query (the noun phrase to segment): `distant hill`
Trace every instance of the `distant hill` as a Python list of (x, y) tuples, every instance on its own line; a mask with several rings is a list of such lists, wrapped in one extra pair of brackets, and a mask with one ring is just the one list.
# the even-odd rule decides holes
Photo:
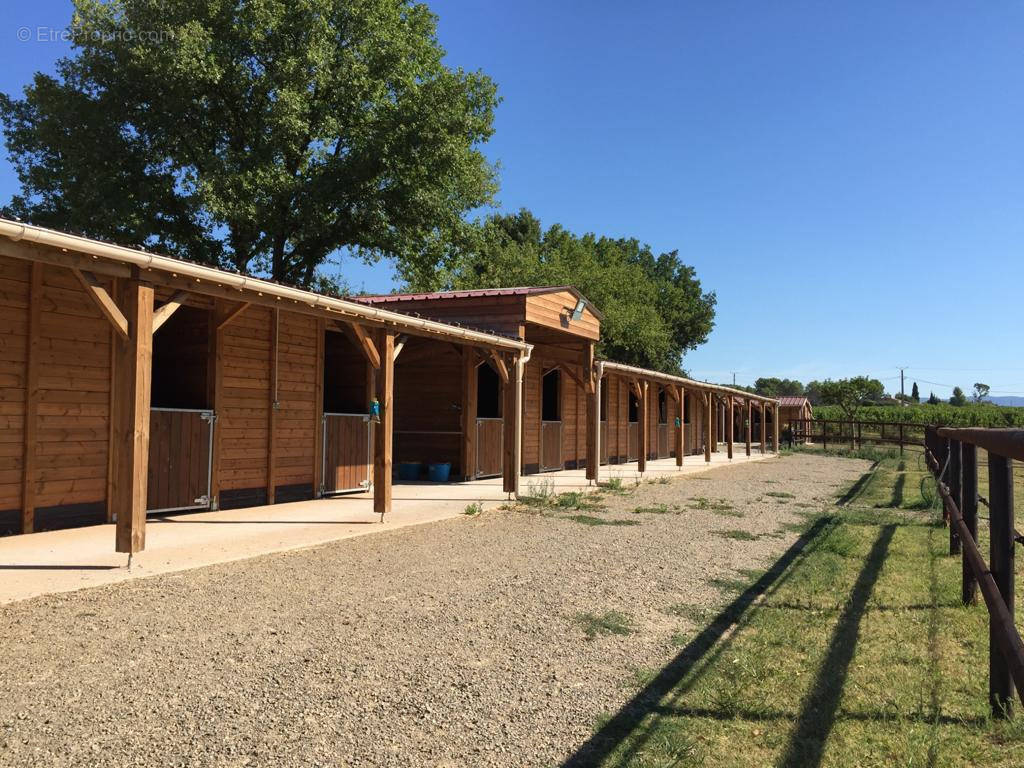
[(1024, 407), (1024, 397), (1018, 396), (999, 396), (997, 397), (990, 397), (986, 398), (986, 401), (1000, 406), (1019, 407)]

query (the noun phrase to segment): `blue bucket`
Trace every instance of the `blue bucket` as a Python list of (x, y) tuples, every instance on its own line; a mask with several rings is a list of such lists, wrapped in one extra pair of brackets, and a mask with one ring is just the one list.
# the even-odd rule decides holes
[(449, 479), (451, 463), (428, 463), (428, 479), (432, 482), (447, 482)]
[(398, 479), (404, 481), (418, 481), (421, 469), (421, 462), (400, 462), (398, 469)]

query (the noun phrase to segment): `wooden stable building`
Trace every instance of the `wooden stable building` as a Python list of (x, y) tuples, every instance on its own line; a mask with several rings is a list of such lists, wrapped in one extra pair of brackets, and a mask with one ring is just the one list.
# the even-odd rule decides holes
[(116, 550), (131, 553), (144, 548), (146, 514), (176, 510), (245, 507), (370, 490), (377, 513), (390, 511), (394, 467), (445, 466), (456, 480), (501, 476), (504, 490), (517, 494), (520, 474), (586, 467), (587, 477), (597, 481), (601, 465), (637, 461), (640, 472), (648, 459), (712, 452), (736, 435), (720, 405), (725, 402), (757, 404), (761, 425), (778, 403), (734, 390), (594, 359), (602, 315), (570, 286), (341, 299), (0, 218), (0, 422), (0, 533), (20, 533), (92, 522), (116, 522)]

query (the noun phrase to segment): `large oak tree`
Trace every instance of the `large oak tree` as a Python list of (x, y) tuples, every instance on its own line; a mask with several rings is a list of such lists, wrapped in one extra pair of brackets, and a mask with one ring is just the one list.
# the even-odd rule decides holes
[(604, 314), (599, 352), (610, 359), (673, 373), (681, 372), (682, 354), (706, 341), (713, 327), (716, 298), (714, 292), (704, 292), (693, 268), (683, 263), (676, 251), (658, 254), (635, 239), (617, 239), (587, 234), (578, 236), (555, 224), (544, 231), (539, 220), (525, 209), (515, 214), (500, 214), (489, 217), (473, 238), (425, 269), (404, 267), (400, 270), (408, 288), (415, 290), (459, 289), (539, 285), (572, 285), (580, 289)]
[(497, 97), (494, 83), (482, 73), (448, 69), (435, 34), (436, 19), (423, 4), (398, 0), (76, 0), (72, 24), (73, 54), (58, 63), (56, 78), (38, 73), (21, 98), (0, 96), (0, 112), (9, 153), (23, 186), (8, 211), (33, 222), (124, 243), (141, 244), (186, 257), (305, 285), (317, 285), (317, 268), (330, 253), (348, 248), (372, 259), (384, 255), (415, 261), (464, 236), (464, 213), (493, 199), (497, 174), (478, 149), (490, 136)]

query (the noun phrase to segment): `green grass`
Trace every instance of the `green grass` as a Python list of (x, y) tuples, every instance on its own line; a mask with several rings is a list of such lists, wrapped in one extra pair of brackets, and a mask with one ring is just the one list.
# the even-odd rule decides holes
[(763, 495), (770, 497), (782, 499), (792, 499), (797, 497), (793, 494), (788, 492), (776, 491), (768, 491)]
[(659, 503), (651, 506), (641, 507), (637, 507), (632, 511), (636, 514), (678, 514), (679, 510), (678, 507), (671, 507), (664, 503)]
[(565, 519), (589, 526), (631, 526), (640, 525), (640, 521), (634, 520), (610, 519), (596, 517), (589, 515), (580, 514), (568, 516)]
[(744, 517), (744, 512), (735, 508), (732, 504), (720, 499), (711, 499), (704, 497), (695, 497), (689, 505), (691, 509), (706, 511), (725, 516), (740, 517)]
[(600, 615), (589, 613), (579, 613), (574, 618), (575, 622), (581, 627), (587, 638), (592, 640), (601, 635), (628, 635), (633, 631), (629, 618), (619, 611), (608, 611)]
[(483, 509), (481, 502), (474, 502), (466, 506), (463, 514), (469, 516), (478, 516), (482, 513)]
[(758, 539), (760, 535), (741, 529), (731, 529), (727, 530), (717, 531), (716, 534), (724, 538), (740, 541), (750, 541)]
[[(707, 582), (722, 595), (717, 609), (678, 603), (663, 611), (681, 620), (667, 637), (680, 648), (668, 666), (631, 680), (634, 698), (620, 710), (602, 718), (599, 731), (571, 765), (659, 767), (664, 766), (846, 768), (861, 766), (1024, 766), (1024, 715), (1011, 722), (990, 719), (987, 702), (988, 617), (983, 605), (964, 607), (959, 602), (961, 560), (948, 556), (948, 533), (922, 493), (916, 456), (884, 458), (851, 503), (806, 512), (799, 540), (766, 572), (746, 571)], [(979, 546), (987, 553), (987, 526), (981, 525)], [(1018, 590), (1018, 615), (1024, 610), (1024, 599)], [(1017, 569), (1024, 576), (1024, 558), (1017, 558)]]

